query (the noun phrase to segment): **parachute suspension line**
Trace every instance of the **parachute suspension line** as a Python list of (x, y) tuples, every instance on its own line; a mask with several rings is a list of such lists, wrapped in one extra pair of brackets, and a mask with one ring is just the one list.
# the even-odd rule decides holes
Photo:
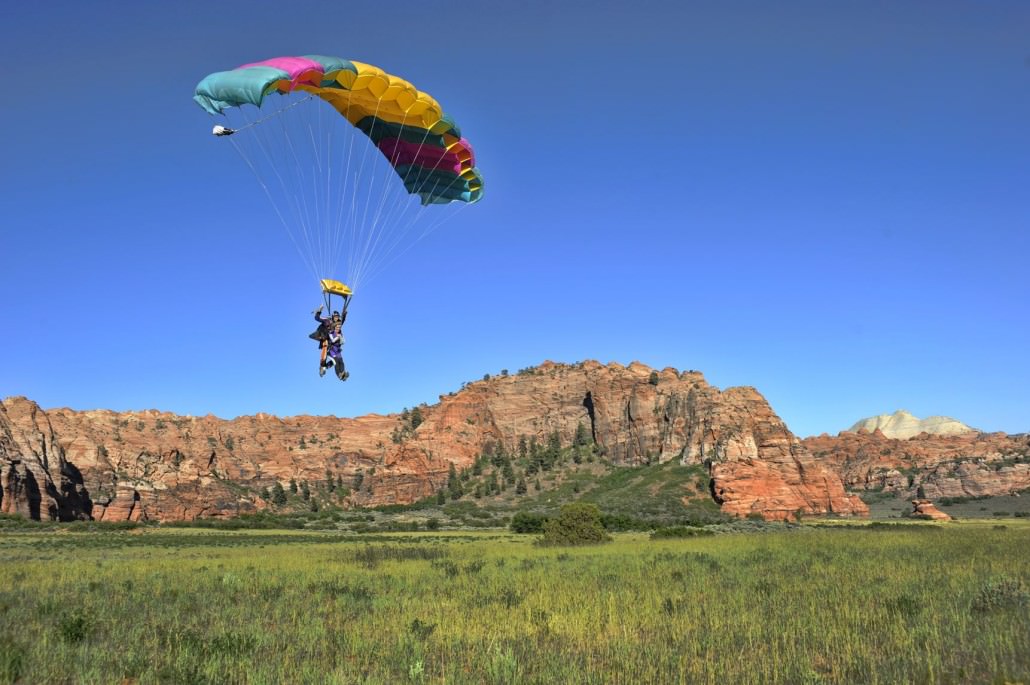
[[(464, 201), (458, 207), (425, 214), (427, 205), (417, 201), (418, 196), (436, 198), (439, 186), (451, 187), (463, 179), (442, 180), (435, 174), (447, 159), (442, 152), (432, 165), (420, 165), (421, 153), (429, 148), (430, 128), (402, 147), (409, 115), (404, 113), (396, 134), (377, 134), (375, 129), (385, 127), (385, 120), (379, 120), (384, 98), (379, 96), (367, 133), (352, 123), (352, 91), (347, 90), (347, 102), (318, 103), (314, 112), (299, 106), (317, 97), (309, 93), (265, 116), (251, 121), (248, 108), (234, 108), (246, 122), (234, 130), (251, 134), (231, 137), (234, 147), (254, 174), (307, 269), (317, 282), (323, 278), (344, 276), (335, 270), (345, 258), (347, 282), (355, 289), (371, 280), (464, 209)], [(396, 174), (397, 163), (407, 157), (413, 147), (414, 157), (403, 174)], [(387, 144), (380, 146), (373, 141), (385, 135), (396, 139), (392, 148)], [(344, 117), (327, 117), (321, 108), (331, 106)], [(359, 163), (354, 147), (364, 142)], [(416, 187), (410, 180), (423, 174)], [(274, 119), (279, 123), (273, 126), (262, 125)], [(393, 169), (376, 167), (387, 162)]]
[[(396, 231), (392, 241), (387, 248), (380, 253), (376, 265), (376, 270), (383, 261), (388, 259), (393, 250), (405, 239), (411, 230), (421, 217), (426, 206), (420, 206), (410, 217), (403, 229)], [(415, 156), (417, 158), (430, 132), (426, 130)], [(409, 174), (417, 166), (413, 164), (406, 172), (403, 180), (406, 191)], [(430, 171), (436, 171), (443, 159), (441, 155)], [(397, 218), (398, 225), (404, 218), (405, 207)], [(416, 190), (415, 194), (420, 193), (427, 181), (423, 181)], [(430, 194), (434, 194), (439, 181), (436, 181)], [(394, 260), (390, 259), (389, 264)]]
[[(339, 195), (340, 202), (337, 220), (337, 228), (340, 239), (340, 250), (346, 253), (347, 259), (347, 274), (348, 278), (353, 274), (352, 261), (354, 238), (354, 232), (350, 228), (355, 211), (355, 198), (357, 183), (357, 175), (351, 185), (351, 172), (353, 157), (353, 149), (357, 135), (351, 127), (348, 138), (347, 157)], [(348, 91), (345, 119), (350, 125), (351, 116), (352, 96), (353, 91)], [(347, 193), (349, 184), (352, 191)], [(347, 212), (345, 216), (344, 212), (345, 208)]]
[[(413, 241), (409, 241), (400, 251), (395, 254), (385, 251), (383, 256), (373, 267), (366, 278), (370, 281), (382, 272), (423, 239), (432, 234), (435, 230), (455, 217), (470, 204), (462, 201), (459, 206), (448, 214), (440, 217), (426, 227)], [(407, 235), (408, 231), (417, 223), (426, 207), (422, 206), (411, 218), (402, 235)], [(438, 181), (431, 192), (435, 192)]]
[[(392, 230), (392, 235), (385, 248), (380, 251), (377, 243), (373, 250), (375, 256), (368, 268), (370, 273), (378, 269), (378, 264), (389, 258), (392, 253), (406, 237), (411, 227), (418, 221), (424, 208), (420, 204), (410, 216), (410, 220), (403, 224), (409, 209), (412, 205), (411, 196), (407, 191), (408, 180), (413, 170), (419, 166), (413, 161), (406, 170), (402, 180), (402, 184), (398, 190), (403, 194), (400, 201), (393, 203), (382, 222), (383, 226), (404, 226), (399, 230)], [(430, 133), (430, 129), (425, 130), (413, 157), (417, 160)], [(406, 125), (406, 115), (401, 126), (401, 139), (403, 136), (403, 130)], [(441, 155), (432, 169), (437, 169), (443, 158)], [(397, 149), (393, 151), (396, 158)], [(395, 160), (390, 160), (392, 165)]]
[(234, 134), (258, 125), (274, 117), (279, 116), (288, 110), (293, 108), (316, 96), (310, 93), (307, 97), (292, 103), (264, 117), (248, 123), (241, 127), (234, 129)]
[[(358, 207), (357, 196), (359, 192), (359, 179), (364, 177), (364, 170), (370, 145), (374, 145), (372, 138), (378, 117), (374, 117), (368, 136), (370, 140), (368, 145), (363, 146), (360, 165), (354, 176), (354, 182), (350, 194), (351, 204), (345, 230), (348, 236), (348, 264), (347, 271), (348, 277), (351, 281), (351, 287), (356, 289), (359, 285), (356, 276), (360, 264), (359, 247), (361, 240), (360, 227), (357, 221)], [(348, 122), (350, 119), (350, 104), (348, 100)], [(376, 113), (378, 115), (378, 103)]]
[[(331, 190), (333, 174), (333, 126), (329, 124), (326, 130), (327, 143), (326, 148), (327, 169), (325, 183), (325, 233), (327, 237), (327, 270), (335, 267), (335, 235), (331, 232), (332, 222), (332, 194)], [(322, 107), (318, 107), (319, 134), (321, 139), (322, 127)], [(330, 271), (327, 276), (331, 275)]]
[[(337, 218), (336, 232), (339, 237), (339, 250), (350, 256), (349, 246), (353, 238), (352, 233), (346, 229), (348, 224), (344, 221), (344, 210), (347, 205), (343, 200), (350, 195), (346, 192), (349, 182), (354, 143), (357, 135), (352, 128), (348, 137), (347, 155), (342, 176), (342, 184), (338, 196), (340, 200)], [(349, 126), (350, 123), (350, 115), (352, 91), (348, 91), (348, 96), (345, 118)], [(348, 278), (351, 272), (348, 265)], [(337, 260), (342, 256), (338, 253)], [(353, 205), (353, 198), (351, 198), (351, 205)]]
[[(276, 155), (277, 148), (267, 139), (267, 131), (263, 128), (257, 128), (254, 132), (253, 138), (263, 155), (266, 162), (276, 177), (287, 203), (292, 206), (293, 212), (296, 217), (296, 224), (302, 230), (306, 251), (298, 249), (316, 281), (320, 278), (318, 274), (317, 266), (314, 262), (310, 235), (300, 206), (295, 196), (291, 195), (280, 170), (280, 159), (285, 160), (284, 147), (280, 144)], [(268, 196), (277, 212), (282, 216), (274, 196), (269, 191)], [(293, 231), (289, 227), (288, 222), (284, 221), (284, 225), (296, 244)], [(245, 119), (246, 114), (241, 114)]]
[[(387, 227), (393, 225), (384, 219), (383, 212), (386, 201), (389, 196), (391, 189), (396, 188), (396, 180), (391, 178), (387, 173), (384, 178), (383, 190), (369, 229), (369, 236), (368, 259), (363, 264), (362, 279), (370, 262), (374, 260), (373, 256), (379, 254), (377, 250), (381, 239), (386, 232)], [(407, 113), (402, 120), (397, 140), (403, 140), (403, 132), (406, 125)], [(406, 204), (405, 198), (393, 205), (396, 206)], [(397, 151), (396, 144), (393, 155), (396, 159)], [(394, 160), (387, 158), (391, 165), (395, 164)], [(392, 212), (387, 215), (388, 219)]]
[[(354, 278), (354, 288), (360, 281), (360, 276), (368, 251), (371, 235), (371, 231), (366, 231), (368, 211), (371, 201), (372, 189), (375, 183), (376, 175), (376, 166), (373, 162), (371, 179), (368, 185), (368, 190), (363, 208), (360, 229), (364, 238), (355, 275), (351, 278)], [(373, 134), (374, 128), (379, 119), (379, 111), (382, 101), (382, 95), (377, 100), (376, 108), (373, 114), (373, 122), (370, 128), (369, 138), (373, 146), (375, 146)], [(365, 158), (363, 154), (362, 170), (363, 172)], [(368, 149), (367, 146), (365, 152), (367, 153)]]
[(305, 255), (317, 279), (317, 266), (314, 262), (311, 249), (309, 232), (302, 213), (302, 207), (290, 192), (286, 180), (283, 176), (285, 169), (284, 165), (286, 161), (281, 138), (277, 137), (272, 141), (266, 129), (255, 129), (254, 139), (264, 155), (267, 162), (275, 174), (279, 184), (283, 204), (291, 209), (294, 216), (294, 226), (300, 230), (305, 248)]
[[(348, 197), (353, 204), (353, 191), (347, 192), (349, 182), (354, 143), (357, 134), (350, 123), (350, 115), (352, 91), (348, 91), (345, 117), (340, 126), (349, 126), (346, 146), (340, 146), (340, 152), (342, 167), (339, 190), (335, 195), (337, 202), (336, 218), (331, 227), (331, 231), (333, 247), (332, 261), (334, 267), (339, 264), (345, 251), (348, 257), (348, 278), (353, 271), (349, 268), (350, 251), (348, 247), (353, 240), (353, 232), (348, 230), (349, 222), (345, 223), (345, 212)], [(358, 181), (355, 177), (354, 189)], [(330, 145), (330, 156), (332, 148)]]
[[(327, 236), (321, 220), (321, 204), (318, 196), (321, 185), (320, 180), (323, 175), (322, 154), (317, 142), (314, 129), (308, 116), (307, 126), (317, 172), (312, 174), (310, 187), (312, 191), (312, 202), (310, 202), (314, 216), (315, 233), (319, 256), (319, 264), (324, 274), (328, 269), (328, 262), (326, 246)], [(319, 119), (318, 123), (319, 139), (321, 138), (321, 123), (320, 119), (321, 109), (316, 107)], [(325, 278), (332, 275), (327, 272)]]
[(288, 223), (280, 210), (278, 205), (275, 201), (267, 184), (258, 170), (248, 156), (235, 139), (230, 138), (230, 141), (241, 157), (254, 174), (257, 181), (271, 204), (277, 216), (285, 229), (300, 257), (302, 261), (311, 272), (313, 276), (317, 281), (318, 277), (313, 265), (304, 253)]
[[(419, 165), (412, 163), (405, 172), (400, 187), (389, 183), (384, 183), (384, 191), (372, 223), (372, 230), (379, 229), (375, 234), (375, 240), (371, 245), (369, 259), (363, 263), (363, 269), (360, 277), (363, 281), (367, 274), (378, 270), (379, 264), (386, 260), (407, 235), (410, 229), (421, 216), (423, 207), (417, 208), (412, 214), (403, 229), (397, 231), (396, 227), (401, 226), (409, 207), (411, 207), (411, 196), (407, 191), (407, 183), (411, 173)], [(396, 188), (400, 196), (398, 201), (394, 202), (384, 217), (383, 212), (390, 188)], [(417, 159), (430, 133), (426, 128), (415, 154), (415, 159)], [(379, 249), (380, 241), (387, 233), (387, 227), (394, 227), (389, 230), (392, 234), (385, 248)], [(407, 117), (405, 113), (397, 140), (402, 140)], [(391, 165), (395, 165), (398, 148), (394, 148), (393, 159), (389, 159)], [(432, 169), (437, 169), (443, 158), (441, 155)]]
[[(303, 200), (308, 196), (305, 192), (305, 183), (306, 179), (305, 166), (301, 162), (288, 127), (281, 118), (279, 122), (283, 133), (283, 137), (289, 149), (289, 156), (293, 161), (295, 170), (294, 177), (294, 192), (288, 195), (294, 199), (294, 203), (298, 208), (298, 215), (301, 219), (313, 261), (317, 255), (317, 244), (318, 240), (317, 231), (317, 226), (313, 226), (308, 205), (311, 203)], [(312, 233), (316, 234), (313, 239)]]
[[(421, 206), (412, 216), (402, 230), (396, 232), (387, 248), (381, 251), (375, 250), (376, 258), (372, 260), (372, 264), (369, 270), (370, 273), (378, 272), (385, 265), (392, 264), (395, 259), (390, 257), (393, 251), (406, 237), (421, 215), (425, 207)], [(429, 229), (424, 230), (415, 242), (417, 243), (427, 236), (444, 221), (454, 216), (458, 212), (456, 211), (438, 221)], [(428, 128), (415, 154), (416, 159), (429, 134)], [(408, 177), (415, 165), (413, 164), (406, 172), (403, 180), (403, 184), (406, 191)], [(416, 190), (415, 194), (420, 193), (429, 179), (428, 175)], [(436, 171), (443, 160), (442, 154), (430, 171)], [(439, 183), (438, 179), (429, 194), (435, 194)], [(414, 243), (409, 243), (402, 253), (407, 251)], [(397, 218), (399, 223), (403, 216), (404, 209)], [(448, 188), (455, 183), (457, 178), (448, 184)]]

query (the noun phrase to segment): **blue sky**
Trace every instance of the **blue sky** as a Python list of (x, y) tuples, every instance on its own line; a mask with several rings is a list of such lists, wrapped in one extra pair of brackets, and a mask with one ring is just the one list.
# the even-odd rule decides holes
[[(252, 3), (49, 3), (8, 9), (0, 61), (13, 77), (0, 97), (4, 142), (0, 173), (0, 396), (27, 395), (45, 407), (145, 409), (226, 416), (255, 413), (359, 415), (433, 402), (465, 381), (542, 362), (593, 359), (701, 370), (716, 386), (754, 385), (798, 435), (841, 431), (859, 418), (905, 407), (919, 416), (944, 413), (986, 430), (1030, 431), (1030, 38), (1030, 5), (1024, 2), (448, 3)], [(461, 124), (487, 181), (487, 195), (406, 253), (355, 298), (346, 332), (349, 382), (318, 378), (310, 312), (320, 297), (246, 166), (208, 134), (213, 121), (191, 101), (194, 86), (205, 74), (272, 56), (334, 54), (375, 64), (433, 94)]]

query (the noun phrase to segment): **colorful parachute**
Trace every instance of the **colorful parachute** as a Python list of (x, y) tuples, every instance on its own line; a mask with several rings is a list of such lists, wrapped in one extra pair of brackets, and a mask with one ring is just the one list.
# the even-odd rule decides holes
[[(308, 252), (309, 263), (318, 280), (334, 275), (332, 259), (346, 252), (351, 284), (384, 264), (388, 257), (405, 248), (414, 221), (408, 221), (406, 206), (395, 207), (386, 200), (393, 188), (375, 191), (361, 187), (366, 175), (375, 182), (374, 164), (367, 169), (363, 156), (359, 170), (352, 158), (364, 153), (364, 145), (355, 152), (352, 140), (348, 147), (339, 131), (318, 112), (312, 113), (309, 108), (324, 109), (317, 99), (327, 102), (342, 118), (337, 121), (366, 136), (391, 165), (405, 193), (419, 196), (422, 205), (477, 202), (483, 195), (483, 179), (475, 164), (474, 150), (436, 100), (408, 82), (370, 65), (334, 57), (311, 55), (300, 57), (279, 57), (208, 75), (197, 85), (194, 99), (207, 113), (229, 115), (265, 105), (272, 94), (287, 96), (276, 103), (286, 105), (261, 118), (267, 106), (254, 119), (242, 113), (243, 120), (228, 131), (234, 144), (256, 176), (301, 252)], [(250, 131), (254, 147), (248, 150), (239, 133), (264, 125), (263, 131)], [(310, 168), (300, 156), (303, 151), (310, 159)]]

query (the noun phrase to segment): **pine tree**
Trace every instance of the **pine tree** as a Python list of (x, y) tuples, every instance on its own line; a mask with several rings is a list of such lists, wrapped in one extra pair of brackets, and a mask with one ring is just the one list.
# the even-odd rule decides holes
[(526, 439), (525, 435), (520, 436), (517, 451), (519, 459), (526, 459), (528, 455), (528, 448)]
[(446, 494), (445, 490), (441, 488), (437, 493), (436, 500), (437, 505), (444, 505), (446, 502)]
[(260, 494), (261, 498), (267, 502), (271, 499), (271, 495), (269, 490), (267, 486), (266, 486), (261, 489)]
[(523, 495), (527, 493), (528, 488), (524, 478), (519, 478), (516, 488), (516, 495)]
[(543, 457), (542, 466), (543, 470), (548, 470), (554, 467), (558, 462), (561, 456), (561, 448), (560, 435), (556, 429), (549, 435), (547, 447), (543, 452)]
[(461, 498), (464, 493), (460, 479), (457, 474), (453, 461), (449, 466), (449, 471), (447, 489), (449, 497), (454, 500)]
[(590, 436), (583, 422), (578, 422), (573, 442), (574, 446), (579, 447), (588, 445), (590, 441)]
[(287, 502), (287, 496), (285, 491), (280, 483), (276, 482), (271, 491), (272, 501), (274, 505), (279, 506), (285, 505)]
[(289, 482), (289, 489), (292, 494), (296, 494), (298, 491), (298, 487), (295, 479), (291, 478)]
[(311, 495), (309, 486), (307, 481), (303, 481), (300, 488), (302, 498), (306, 501), (310, 499), (310, 495)]

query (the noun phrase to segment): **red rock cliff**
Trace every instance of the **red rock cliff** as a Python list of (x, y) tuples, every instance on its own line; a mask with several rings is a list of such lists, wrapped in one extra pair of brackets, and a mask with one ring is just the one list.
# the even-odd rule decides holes
[(846, 486), (852, 490), (892, 491), (913, 498), (921, 488), (923, 497), (934, 500), (944, 497), (957, 497), (1005, 495), (1030, 489), (1030, 435), (1007, 435), (1003, 433), (969, 433), (958, 435), (931, 435), (924, 433), (908, 439), (892, 439), (877, 430), (873, 432), (843, 432), (834, 437), (826, 435), (807, 438), (802, 442), (817, 458), (838, 473)]
[[(0, 444), (0, 462), (6, 475), (25, 465), (26, 454), (58, 454), (79, 478), (81, 493), (51, 518), (80, 515), (102, 520), (189, 519), (201, 516), (233, 516), (263, 508), (259, 488), (291, 480), (321, 482), (330, 474), (349, 483), (360, 469), (364, 474), (363, 486), (343, 503), (352, 506), (411, 502), (433, 493), (445, 483), (451, 462), (459, 469), (471, 464), (487, 441), (500, 441), (513, 451), (521, 435), (542, 440), (555, 430), (567, 444), (581, 423), (612, 462), (627, 465), (673, 460), (705, 464), (712, 471), (714, 496), (728, 514), (786, 518), (796, 513), (862, 515), (868, 511), (858, 498), (845, 493), (840, 476), (813, 457), (753, 388), (714, 389), (698, 372), (657, 371), (636, 362), (626, 366), (593, 362), (570, 365), (547, 363), (531, 370), (472, 383), (421, 410), (423, 421), (416, 427), (399, 415), (344, 418), (302, 416), (282, 419), (262, 414), (230, 420), (176, 415), (154, 411), (130, 412), (51, 410), (44, 414), (25, 398), (4, 399), (0, 435), (30, 435), (43, 421), (46, 450), (10, 438)], [(25, 501), (20, 491), (8, 493), (6, 478), (5, 501)]]

